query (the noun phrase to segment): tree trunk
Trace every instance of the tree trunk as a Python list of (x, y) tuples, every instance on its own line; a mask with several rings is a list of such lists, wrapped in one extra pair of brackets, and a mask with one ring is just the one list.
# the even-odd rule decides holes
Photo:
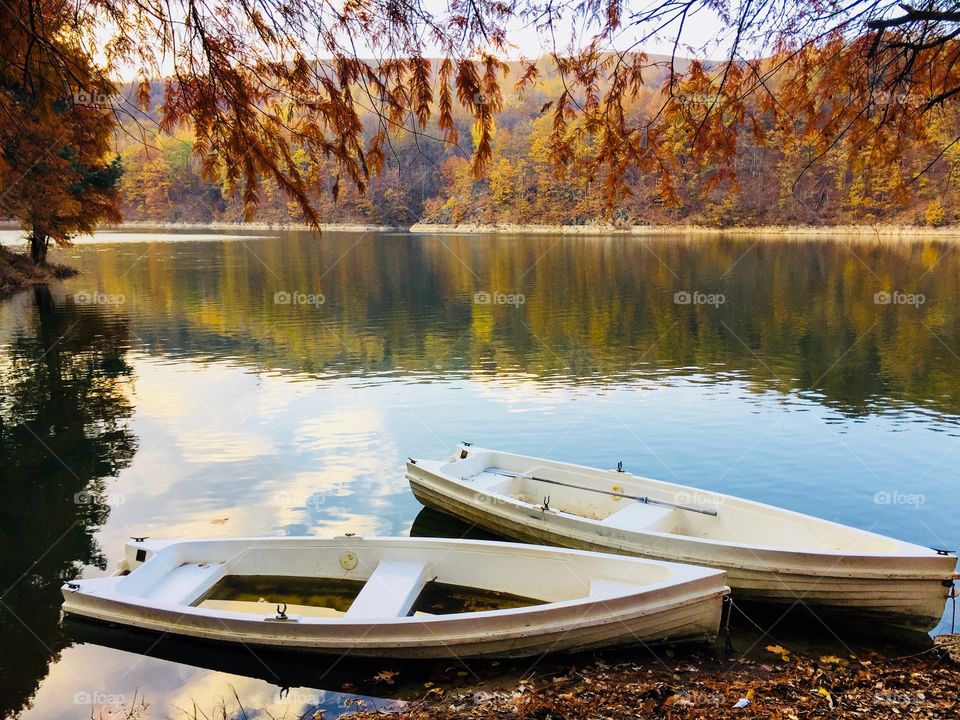
[(30, 252), (32, 261), (37, 265), (46, 265), (47, 254), (49, 243), (49, 236), (41, 229), (35, 227), (30, 236)]

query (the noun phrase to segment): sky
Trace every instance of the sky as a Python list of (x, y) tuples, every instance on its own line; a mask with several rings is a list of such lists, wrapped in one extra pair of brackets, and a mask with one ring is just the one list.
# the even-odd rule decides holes
[[(528, 20), (517, 18), (508, 24), (507, 33), (508, 46), (507, 59), (532, 58), (557, 50), (562, 53), (568, 49), (572, 40), (575, 46), (584, 46), (598, 29), (595, 23), (591, 25), (565, 18), (556, 22), (552, 35)], [(711, 10), (701, 7), (686, 17), (677, 50), (678, 55), (717, 59), (725, 57), (729, 44), (719, 17)], [(646, 24), (643, 28), (630, 27), (625, 16), (626, 29), (621, 30), (610, 45), (609, 49), (628, 49), (641, 50), (648, 53), (669, 55), (673, 52), (679, 23), (673, 21), (658, 30)], [(438, 19), (448, 15), (449, 0), (421, 0), (421, 5)], [(352, 41), (358, 56), (372, 58), (378, 55), (362, 37), (353, 37)], [(658, 0), (642, 0), (642, 2), (628, 3), (628, 11), (636, 13), (658, 4)], [(98, 46), (103, 47), (112, 34), (107, 27), (97, 33)], [(427, 43), (426, 54), (429, 58), (443, 55), (438, 45)], [(128, 67), (120, 70), (123, 80), (131, 80), (137, 75), (136, 68)], [(161, 75), (171, 75), (172, 64), (168, 58), (161, 62)], [(179, 15), (175, 1), (170, 7), (173, 17)], [(101, 51), (93, 54), (103, 61)]]
[[(678, 54), (689, 56), (701, 56), (700, 48), (708, 48), (710, 57), (715, 58), (723, 55), (728, 45), (723, 36), (718, 33), (722, 26), (719, 17), (712, 11), (706, 8), (700, 8), (686, 17), (677, 49)], [(670, 55), (673, 51), (679, 22), (672, 22), (658, 31), (652, 25), (639, 28), (628, 27), (618, 34), (613, 44), (616, 49), (624, 50), (639, 42), (637, 49), (650, 53)], [(529, 23), (519, 19), (509, 27), (508, 39), (517, 47), (509, 53), (513, 59), (523, 55), (530, 57), (553, 51), (552, 38)], [(572, 37), (577, 37), (579, 46), (586, 44), (597, 27), (573, 23), (569, 21), (558, 24), (555, 33), (557, 44), (561, 50)], [(630, 10), (641, 12), (660, 1), (627, 4)], [(446, 6), (446, 0), (426, 0), (428, 6)], [(577, 33), (572, 32), (576, 27)]]

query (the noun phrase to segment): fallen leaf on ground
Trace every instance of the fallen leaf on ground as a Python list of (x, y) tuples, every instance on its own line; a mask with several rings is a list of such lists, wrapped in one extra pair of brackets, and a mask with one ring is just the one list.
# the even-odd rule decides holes
[(384, 682), (390, 685), (394, 685), (394, 678), (400, 674), (395, 671), (385, 670), (378, 673), (374, 676), (374, 681)]
[(784, 661), (788, 661), (790, 656), (790, 650), (779, 645), (770, 645), (765, 648), (767, 651), (777, 655)]

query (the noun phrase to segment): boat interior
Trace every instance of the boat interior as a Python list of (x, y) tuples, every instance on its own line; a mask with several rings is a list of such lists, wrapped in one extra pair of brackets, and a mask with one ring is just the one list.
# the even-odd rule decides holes
[[(641, 477), (614, 470), (606, 471), (498, 452), (466, 448), (453, 460), (439, 468), (440, 472), (469, 483), (487, 496), (509, 498), (542, 510), (546, 504), (550, 510), (594, 521), (606, 527), (634, 532), (655, 532), (742, 545), (799, 548), (811, 551), (874, 554), (897, 554), (909, 546), (894, 539), (735, 497)], [(640, 501), (623, 495), (648, 498), (668, 505)]]
[(668, 581), (672, 573), (667, 567), (654, 563), (623, 563), (621, 559), (566, 556), (520, 545), (506, 553), (501, 545), (487, 548), (443, 546), (425, 549), (387, 543), (346, 545), (334, 541), (299, 543), (232, 541), (186, 541), (151, 549), (135, 543), (128, 546), (129, 573), (117, 579), (116, 593), (141, 599), (226, 612), (238, 612), (262, 616), (278, 614), (277, 605), (286, 615), (316, 618), (396, 618), (503, 610), (578, 599), (610, 597), (647, 588)]

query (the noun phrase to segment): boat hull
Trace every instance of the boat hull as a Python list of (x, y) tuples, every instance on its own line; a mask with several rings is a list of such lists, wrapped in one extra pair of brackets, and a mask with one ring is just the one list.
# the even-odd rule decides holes
[[(707, 642), (715, 638), (719, 630), (723, 598), (728, 591), (721, 573), (684, 575), (685, 567), (677, 566), (678, 582), (659, 583), (618, 594), (499, 611), (437, 616), (409, 616), (381, 619), (354, 618), (282, 620), (223, 612), (206, 612), (201, 608), (128, 596), (116, 589), (117, 577), (81, 581), (80, 589), (64, 586), (64, 611), (68, 614), (160, 633), (253, 647), (265, 647), (341, 657), (414, 659), (507, 658), (635, 644)], [(470, 550), (470, 560), (482, 563), (489, 554), (489, 567), (495, 567), (496, 559), (515, 552), (516, 545), (475, 541), (442, 541), (410, 538), (392, 539), (341, 538), (330, 540), (285, 538), (245, 541), (266, 544), (268, 549), (296, 543), (299, 552), (309, 552), (310, 544), (335, 543), (336, 549), (362, 556), (378, 543), (402, 544), (404, 548), (441, 553)], [(558, 554), (556, 549), (531, 547), (524, 550), (530, 563), (562, 563), (577, 574), (591, 568), (596, 559), (587, 553)], [(602, 572), (629, 577), (631, 568), (610, 565)], [(100, 581), (114, 580), (114, 586)]]
[(806, 609), (817, 615), (856, 621), (858, 625), (878, 624), (909, 633), (927, 633), (941, 621), (950, 586), (955, 558), (926, 557), (889, 559), (855, 555), (821, 555), (783, 550), (752, 549), (747, 551), (715, 544), (700, 544), (695, 539), (598, 527), (597, 523), (510, 502), (492, 501), (490, 493), (476, 490), (463, 483), (411, 462), (406, 475), (414, 495), (423, 505), (516, 541), (699, 565), (725, 570), (734, 600)]

